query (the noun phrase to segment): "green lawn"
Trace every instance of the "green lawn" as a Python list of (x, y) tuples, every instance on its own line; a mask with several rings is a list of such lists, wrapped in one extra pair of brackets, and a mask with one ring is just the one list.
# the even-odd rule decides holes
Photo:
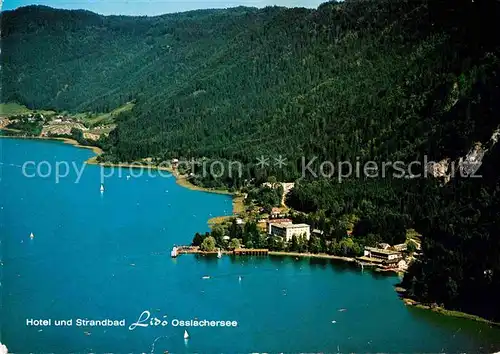
[(130, 102), (122, 106), (117, 108), (112, 111), (108, 113), (103, 113), (95, 115), (85, 114), (87, 113), (79, 114), (75, 115), (75, 119), (76, 118), (82, 119), (88, 126), (95, 126), (105, 124), (110, 124), (114, 123), (114, 119), (119, 113), (131, 110), (135, 104)]
[(20, 105), (16, 103), (3, 103), (1, 104), (0, 105), (0, 116), (9, 116), (21, 114), (29, 113), (32, 111), (31, 110), (24, 106)]
[(40, 110), (34, 110), (36, 111), (31, 110), (25, 106), (17, 103), (0, 103), (0, 116), (8, 117), (11, 116), (36, 112), (48, 115), (56, 113), (52, 111)]

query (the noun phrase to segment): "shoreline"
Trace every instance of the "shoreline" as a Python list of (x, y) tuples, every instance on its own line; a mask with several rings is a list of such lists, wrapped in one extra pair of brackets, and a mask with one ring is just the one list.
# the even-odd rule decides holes
[(451, 317), (460, 318), (473, 321), (487, 324), (491, 326), (500, 327), (500, 322), (495, 322), (479, 316), (455, 310), (450, 310), (440, 306), (436, 304), (428, 304), (417, 301), (406, 296), (406, 290), (398, 285), (395, 285), (395, 291), (397, 292), (400, 299), (405, 305), (424, 310), (429, 310), (435, 313), (442, 315)]
[(189, 182), (185, 176), (179, 174), (169, 167), (155, 165), (151, 164), (143, 163), (101, 163), (95, 160), (97, 156), (95, 156), (85, 161), (86, 164), (106, 167), (110, 167), (136, 169), (147, 169), (160, 171), (164, 171), (170, 173), (176, 180), (177, 184), (185, 188), (196, 191), (218, 194), (224, 195), (237, 196), (237, 193), (232, 193), (226, 190), (220, 190), (201, 187), (193, 184)]
[(354, 263), (356, 262), (355, 258), (339, 256), (331, 255), (320, 253), (316, 254), (312, 253), (287, 252), (283, 251), (270, 251), (267, 253), (271, 256), (295, 257), (307, 258), (330, 259), (342, 261), (348, 263)]
[[(23, 136), (16, 136), (4, 135), (0, 135), (0, 138), (22, 139), (33, 140), (39, 140), (58, 141), (80, 148), (91, 150), (97, 155), (104, 153), (102, 149), (96, 146), (85, 145), (81, 145), (78, 141), (70, 138), (58, 137), (45, 137), (37, 136), (39, 137)], [(19, 132), (18, 131), (6, 128), (1, 128), (0, 130), (11, 131)]]
[[(318, 254), (308, 253), (288, 252), (284, 251), (270, 251), (266, 249), (267, 251), (266, 255), (271, 256), (284, 257), (307, 258), (329, 259), (342, 261), (346, 263), (355, 263), (356, 261), (354, 258), (324, 254), (322, 253)], [(179, 254), (217, 255), (217, 251), (202, 251), (198, 248), (190, 249), (189, 248), (194, 246), (179, 246)], [(230, 256), (234, 254), (232, 250), (221, 250), (222, 254)], [(249, 248), (249, 252), (256, 251)], [(254, 254), (250, 254), (246, 256), (255, 256)]]
[[(176, 179), (176, 183), (180, 186), (195, 191), (232, 196), (233, 207), (231, 215), (221, 217), (226, 217), (237, 216), (239, 208), (237, 204), (237, 200), (239, 196), (237, 193), (232, 193), (226, 190), (219, 190), (206, 188), (194, 185), (188, 181), (186, 177), (178, 174), (172, 168), (148, 164), (136, 163), (137, 164), (129, 163), (120, 163), (116, 164), (108, 163), (99, 163), (96, 158), (103, 153), (102, 149), (96, 146), (88, 145), (83, 145), (74, 139), (62, 137), (18, 136), (0, 135), (0, 138), (23, 139), (58, 141), (80, 148), (91, 150), (95, 153), (96, 156), (94, 156), (85, 161), (86, 164), (106, 167), (133, 168), (141, 169), (146, 168), (153, 170), (165, 171), (170, 173)], [(1, 128), (0, 130), (13, 131), (13, 130), (6, 128)]]

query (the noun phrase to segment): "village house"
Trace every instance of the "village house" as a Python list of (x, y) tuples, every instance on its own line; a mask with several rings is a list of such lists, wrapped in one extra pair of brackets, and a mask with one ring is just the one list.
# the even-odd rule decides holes
[(288, 242), (292, 240), (293, 236), (299, 237), (304, 236), (308, 241), (310, 238), (310, 226), (306, 224), (278, 224), (270, 223), (270, 234), (273, 236), (278, 236), (284, 238)]
[(276, 207), (273, 207), (271, 211), (270, 216), (272, 218), (281, 218), (285, 216), (285, 215), (280, 208)]

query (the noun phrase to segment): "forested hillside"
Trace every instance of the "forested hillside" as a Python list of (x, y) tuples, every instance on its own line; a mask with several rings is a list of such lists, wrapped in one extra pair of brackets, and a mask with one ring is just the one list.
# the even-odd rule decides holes
[[(281, 181), (294, 181), (301, 176), (301, 158), (335, 161), (400, 161), (456, 159), (464, 155), (478, 142), (486, 143), (499, 125), (499, 1), (396, 0), (327, 2), (315, 10), (282, 8), (210, 10), (151, 17), (106, 17), (83, 11), (66, 11), (40, 7), (29, 7), (2, 13), (2, 102), (17, 102), (36, 109), (106, 112), (134, 100), (134, 108), (116, 117), (118, 127), (102, 143), (106, 152), (104, 158), (113, 161), (131, 161), (139, 158), (204, 157), (244, 162), (244, 176), (194, 181), (211, 186), (243, 187), (245, 180), (265, 181), (271, 174)], [(404, 279), (413, 297), (500, 320), (500, 304), (494, 300), (500, 296), (499, 173), (495, 168), (499, 146), (493, 145), (485, 155), (481, 179), (455, 178), (445, 185), (431, 178), (407, 179), (350, 179), (340, 184), (336, 180), (303, 178), (288, 198), (288, 204), (330, 224), (324, 236), (334, 239), (347, 220), (355, 220), (352, 236), (363, 244), (404, 241), (406, 229), (414, 228), (423, 235), (424, 255)], [(258, 155), (275, 156), (280, 154), (287, 158), (287, 168), (262, 171), (255, 166)]]
[(198, 11), (150, 18), (104, 17), (89, 12), (55, 10), (43, 7), (30, 7), (2, 14), (3, 74), (3, 101), (18, 101), (30, 107), (77, 111), (108, 111), (134, 99), (138, 102), (133, 112), (123, 115), (109, 150), (121, 160), (161, 154), (237, 158), (246, 162), (254, 161), (256, 155), (281, 153), (293, 158), (315, 155), (332, 160), (357, 157), (378, 158), (415, 156), (452, 141), (450, 152), (466, 148), (470, 131), (460, 132), (467, 136), (458, 143), (445, 136), (456, 127), (445, 126), (437, 132), (431, 128), (444, 110), (451, 109), (450, 101), (468, 94), (474, 84), (494, 60), (485, 56), (489, 49), (480, 47), (488, 38), (487, 28), (473, 28), (482, 5), (468, 1), (387, 1), (348, 1), (344, 3), (326, 3), (317, 10), (272, 8), (262, 9), (239, 8), (228, 10)]

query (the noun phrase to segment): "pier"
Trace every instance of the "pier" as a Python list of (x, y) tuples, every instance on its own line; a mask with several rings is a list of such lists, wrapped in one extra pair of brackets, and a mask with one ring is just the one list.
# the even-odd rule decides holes
[[(268, 249), (251, 249), (239, 248), (231, 251), (225, 250), (221, 250), (221, 253), (227, 255), (249, 255), (266, 256), (270, 253)], [(197, 246), (177, 246), (177, 255), (186, 254), (190, 254), (213, 255), (217, 255), (218, 252), (216, 250), (211, 252), (203, 251)]]
[(266, 256), (269, 254), (269, 250), (267, 249), (248, 249), (240, 248), (238, 249), (234, 249), (233, 252), (234, 255), (249, 255)]

